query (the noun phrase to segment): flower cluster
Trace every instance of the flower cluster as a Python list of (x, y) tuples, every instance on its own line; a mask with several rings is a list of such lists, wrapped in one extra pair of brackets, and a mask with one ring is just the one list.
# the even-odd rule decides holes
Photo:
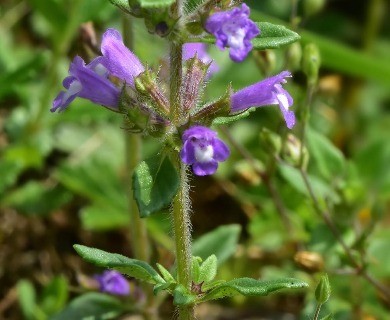
[(114, 270), (106, 270), (101, 274), (94, 277), (99, 283), (99, 291), (115, 295), (129, 295), (130, 291), (130, 287), (128, 282), (124, 276), (120, 273)]
[[(166, 134), (177, 135), (181, 132), (182, 145), (180, 155), (182, 161), (191, 167), (195, 175), (202, 176), (214, 174), (218, 167), (218, 163), (224, 161), (229, 157), (230, 151), (226, 144), (217, 137), (217, 133), (208, 127), (216, 117), (234, 115), (251, 107), (259, 107), (267, 105), (278, 105), (288, 128), (292, 128), (295, 123), (295, 114), (289, 109), (293, 103), (292, 97), (282, 86), (291, 75), (287, 70), (279, 74), (256, 83), (233, 93), (229, 91), (225, 97), (205, 106), (199, 105), (204, 82), (211, 74), (217, 72), (218, 67), (207, 54), (205, 45), (198, 43), (185, 44), (182, 59), (186, 60), (179, 96), (181, 108), (179, 118), (171, 119), (169, 100), (164, 93), (163, 87), (157, 80), (157, 75), (144, 67), (140, 61), (124, 44), (118, 30), (108, 29), (103, 35), (101, 47), (102, 54), (87, 65), (80, 57), (75, 57), (70, 66), (69, 75), (63, 82), (64, 89), (55, 99), (51, 111), (64, 110), (77, 97), (84, 98), (118, 112), (125, 112), (126, 119), (131, 118), (134, 132), (146, 132), (153, 135)], [(255, 23), (249, 19), (249, 8), (244, 4), (239, 8), (235, 8), (229, 11), (216, 13), (208, 17), (205, 28), (216, 36), (218, 48), (230, 47), (230, 57), (236, 61), (242, 61), (253, 47), (250, 40), (260, 32)], [(114, 280), (119, 277), (108, 273), (102, 279), (111, 275)], [(154, 124), (153, 131), (149, 128)]]
[(226, 47), (230, 47), (230, 52), (229, 54), (231, 59), (236, 62), (240, 62), (244, 60), (253, 47), (251, 41), (255, 37), (260, 34), (260, 30), (253, 21), (249, 19), (250, 9), (246, 4), (242, 4), (241, 8), (235, 8), (229, 11), (217, 12), (209, 17), (206, 22), (205, 29), (216, 37), (216, 46), (222, 50)]

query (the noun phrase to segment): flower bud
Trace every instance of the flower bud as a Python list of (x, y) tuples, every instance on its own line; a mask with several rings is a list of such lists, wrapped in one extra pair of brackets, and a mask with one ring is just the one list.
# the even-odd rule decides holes
[(189, 59), (184, 62), (185, 70), (182, 81), (182, 85), (180, 91), (181, 102), (183, 110), (186, 113), (196, 107), (200, 96), (204, 87), (204, 81), (206, 77), (208, 68), (209, 68), (210, 64), (205, 64), (195, 55), (194, 57)]
[(270, 74), (275, 70), (276, 64), (276, 56), (274, 50), (254, 50), (253, 53), (253, 58), (254, 58), (257, 65), (262, 72), (262, 73), (266, 75)]
[[(301, 142), (298, 138), (291, 134), (287, 134), (287, 140), (284, 145), (282, 152), (283, 158), (292, 165), (297, 167), (298, 166), (302, 166), (304, 169), (307, 165), (309, 156), (306, 146), (302, 148)], [(302, 161), (301, 159), (302, 156)]]
[(319, 70), (321, 63), (320, 53), (317, 46), (315, 44), (311, 43), (306, 45), (303, 52), (302, 67), (304, 73), (306, 74), (308, 85), (314, 85), (317, 83)]
[(277, 134), (273, 132), (266, 128), (262, 128), (261, 132), (260, 133), (260, 140), (264, 142), (265, 145), (269, 148), (271, 152), (275, 154), (279, 154), (280, 153), (282, 148), (282, 144), (281, 137)]
[(161, 85), (157, 83), (157, 77), (150, 70), (146, 69), (146, 71), (142, 73), (137, 77), (135, 79), (135, 87), (137, 92), (142, 98), (144, 100), (149, 103), (153, 110), (162, 116), (166, 116), (169, 115), (169, 104), (168, 100), (165, 96), (164, 92), (161, 89)]
[(326, 0), (304, 0), (303, 3), (303, 7), (305, 15), (305, 16), (309, 16), (314, 15), (321, 11), (324, 7), (326, 3)]
[(287, 68), (292, 71), (298, 70), (301, 64), (302, 56), (302, 48), (300, 43), (299, 42), (295, 42), (288, 47), (287, 52)]
[(135, 97), (130, 94), (124, 87), (121, 94), (119, 106), (119, 111), (124, 114), (125, 118), (125, 129), (133, 133), (147, 133), (153, 136), (160, 136), (165, 133), (165, 129), (169, 124), (169, 122), (149, 108), (148, 104), (143, 100), (141, 96)]
[(321, 278), (319, 283), (316, 288), (315, 292), (315, 296), (318, 303), (320, 304), (324, 304), (329, 298), (331, 294), (331, 288), (327, 274), (324, 274)]

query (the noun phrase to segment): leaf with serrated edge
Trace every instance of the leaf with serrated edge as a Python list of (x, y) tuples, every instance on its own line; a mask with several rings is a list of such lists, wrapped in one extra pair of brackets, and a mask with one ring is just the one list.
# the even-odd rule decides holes
[(205, 301), (218, 299), (226, 297), (230, 297), (239, 294), (246, 296), (265, 296), (275, 291), (283, 289), (293, 289), (304, 288), (308, 286), (305, 282), (298, 280), (290, 278), (285, 279), (269, 280), (257, 280), (250, 278), (239, 278), (224, 283), (214, 288), (209, 292), (200, 298), (198, 302), (203, 302)]
[(129, 258), (119, 254), (110, 253), (94, 248), (87, 247), (82, 245), (74, 245), (74, 248), (81, 257), (85, 260), (89, 262), (98, 266), (114, 269), (122, 273), (140, 280), (153, 284), (161, 283), (165, 283), (164, 279), (147, 263), (139, 260)]
[(217, 263), (218, 265), (217, 257), (213, 254), (204, 261), (200, 267), (199, 272), (199, 278), (198, 282), (205, 282), (205, 283), (209, 282), (213, 280), (217, 273)]
[(170, 282), (176, 282), (176, 281), (168, 270), (160, 264), (158, 263), (156, 263), (157, 267), (159, 270), (165, 281)]

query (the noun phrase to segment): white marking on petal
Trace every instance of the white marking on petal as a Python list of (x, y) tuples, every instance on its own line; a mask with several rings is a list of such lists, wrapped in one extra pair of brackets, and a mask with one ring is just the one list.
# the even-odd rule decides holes
[(68, 89), (64, 94), (62, 98), (62, 102), (64, 103), (65, 102), (72, 96), (76, 95), (82, 90), (82, 86), (80, 82), (78, 80), (74, 80), (70, 85)]
[(214, 153), (214, 151), (212, 145), (208, 145), (207, 147), (203, 148), (202, 148), (199, 146), (195, 146), (195, 158), (197, 161), (198, 162), (202, 163), (209, 162), (213, 159)]
[(105, 76), (108, 70), (107, 68), (100, 63), (99, 63), (94, 67), (94, 71), (100, 76)]
[(243, 41), (245, 37), (246, 33), (246, 32), (243, 28), (239, 28), (234, 21), (223, 24), (222, 29), (223, 32), (227, 35), (228, 39), (228, 46), (235, 49), (239, 49), (243, 47), (244, 46)]
[(278, 100), (280, 105), (287, 111), (288, 111), (289, 107), (289, 105), (288, 100), (286, 95), (282, 93), (278, 93), (277, 95), (276, 93), (277, 100)]

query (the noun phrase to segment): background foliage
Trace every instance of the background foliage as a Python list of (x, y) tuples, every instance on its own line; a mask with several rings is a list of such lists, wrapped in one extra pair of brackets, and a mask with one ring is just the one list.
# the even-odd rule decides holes
[[(0, 318), (12, 319), (81, 319), (83, 310), (92, 308), (97, 316), (115, 317), (125, 311), (116, 298), (93, 292), (72, 300), (82, 292), (90, 290), (83, 279), (100, 271), (79, 259), (71, 245), (79, 243), (130, 256), (123, 131), (119, 130), (121, 118), (80, 99), (61, 115), (52, 114), (48, 111), (66, 73), (70, 59), (78, 53), (88, 60), (95, 54), (90, 48), (99, 43), (99, 35), (109, 26), (120, 27), (120, 13), (107, 0), (3, 0), (0, 5), (0, 148)], [(211, 80), (206, 94), (211, 98), (222, 96), (229, 81), (236, 90), (287, 67), (295, 74), (289, 85), (300, 121), (292, 133), (299, 138), (303, 115), (301, 111), (307, 102), (306, 78), (301, 68), (300, 59), (305, 44), (314, 43), (319, 47), (322, 62), (319, 81), (313, 96), (307, 138), (309, 179), (321, 208), (325, 208), (350, 252), (366, 271), (385, 285), (390, 285), (390, 235), (389, 231), (390, 159), (390, 102), (389, 21), (383, 18), (388, 4), (385, 0), (353, 1), (298, 1), (297, 17), (291, 17), (295, 1), (285, 0), (247, 1), (255, 20), (300, 24), (301, 44), (273, 51), (255, 52), (242, 64), (232, 64), (226, 53), (210, 47), (210, 53), (221, 69)], [(288, 313), (295, 319), (306, 319), (313, 314), (315, 306), (314, 290), (321, 272), (327, 271), (332, 288), (332, 296), (323, 309), (323, 315), (333, 312), (335, 319), (387, 319), (390, 303), (362, 276), (313, 206), (311, 197), (294, 163), (291, 142), (275, 108), (262, 108), (249, 117), (221, 129), (220, 134), (231, 145), (232, 155), (213, 177), (193, 179), (193, 183), (195, 254), (205, 258), (214, 252), (219, 258), (221, 278), (250, 276), (255, 278), (296, 277), (311, 283), (311, 289), (295, 295), (281, 295), (258, 299), (233, 298), (220, 304), (206, 304), (198, 310), (200, 319), (233, 319), (249, 317), (280, 319)], [(155, 245), (153, 258), (168, 269), (173, 262), (168, 216), (164, 212), (147, 218), (148, 229)], [(147, 33), (141, 21), (135, 21), (135, 53), (154, 67), (166, 62), (164, 40)], [(152, 156), (156, 150), (155, 142), (144, 139), (144, 157)], [(170, 319), (172, 311), (163, 305), (163, 316)], [(133, 282), (135, 301), (138, 286)], [(279, 139), (285, 143), (275, 149)]]

